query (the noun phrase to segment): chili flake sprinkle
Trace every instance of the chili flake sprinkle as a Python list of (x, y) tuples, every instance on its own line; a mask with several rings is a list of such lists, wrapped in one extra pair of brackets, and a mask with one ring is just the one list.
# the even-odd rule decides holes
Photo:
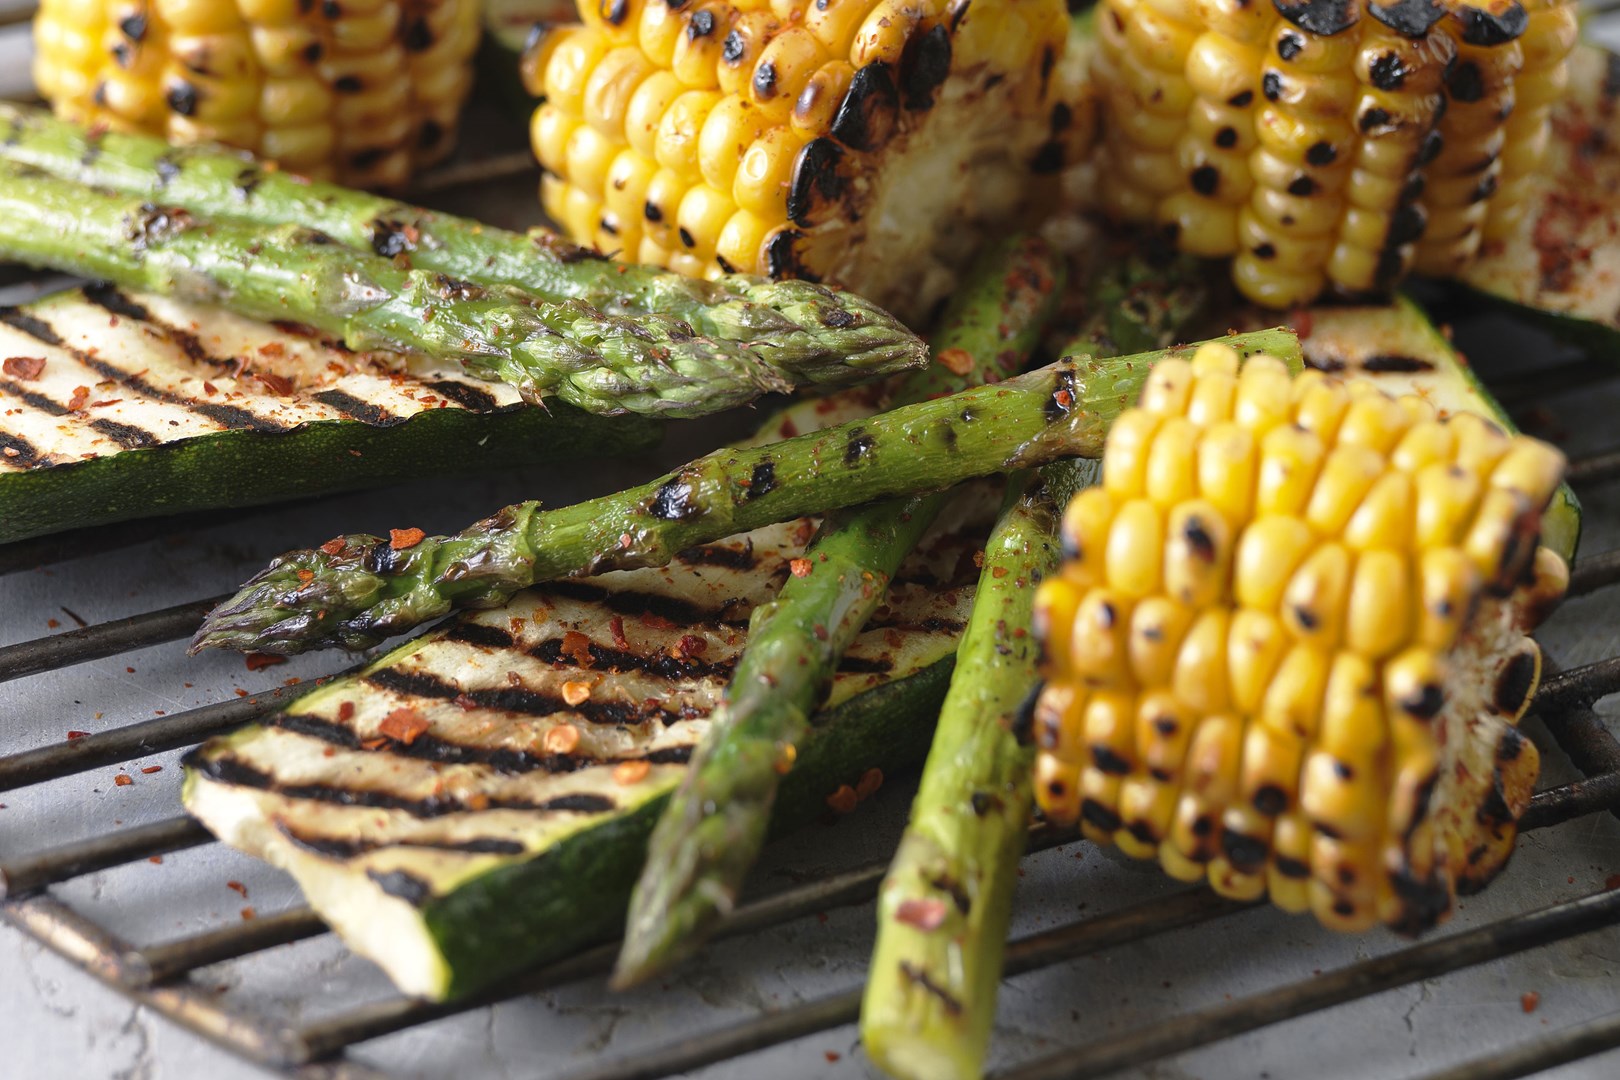
[(590, 698), (591, 690), (589, 683), (582, 681), (568, 681), (562, 685), (562, 695), (564, 702), (570, 706), (578, 706)]
[(115, 785), (120, 787), (132, 785), (134, 782), (132, 777), (123, 773), (115, 774), (114, 781)]
[(283, 664), (287, 662), (286, 657), (273, 654), (261, 653), (249, 653), (244, 656), (244, 662), (247, 670), (256, 672), (272, 666)]
[(426, 534), (419, 528), (412, 527), (405, 529), (390, 529), (390, 548), (396, 551), (409, 549), (421, 543), (425, 538)]
[(803, 558), (795, 558), (790, 561), (789, 565), (790, 571), (794, 577), (802, 578), (806, 577), (811, 573), (812, 567), (810, 560)]
[(546, 732), (542, 740), (543, 747), (547, 753), (563, 755), (568, 754), (577, 748), (581, 738), (581, 734), (578, 728), (570, 724), (559, 724)]
[(379, 725), (379, 732), (389, 738), (409, 746), (429, 729), (430, 725), (415, 708), (403, 707), (390, 712)]
[(2, 367), (5, 374), (11, 377), (25, 381), (33, 381), (38, 379), (43, 373), (46, 363), (46, 359), (42, 357), (11, 357), (4, 360)]
[(645, 760), (634, 760), (623, 762), (616, 766), (613, 772), (614, 783), (625, 786), (642, 781), (650, 771), (651, 765)]
[(826, 803), (831, 810), (840, 815), (852, 813), (856, 807), (858, 799), (854, 788), (846, 784), (840, 786), (826, 798)]

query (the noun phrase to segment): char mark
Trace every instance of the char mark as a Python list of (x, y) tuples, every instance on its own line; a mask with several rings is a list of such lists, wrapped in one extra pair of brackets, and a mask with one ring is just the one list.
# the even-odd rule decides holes
[(962, 1004), (944, 987), (935, 982), (925, 969), (908, 961), (901, 961), (900, 969), (905, 978), (939, 1000), (947, 1013), (952, 1016), (959, 1016), (963, 1010)]
[(1431, 362), (1417, 357), (1394, 354), (1376, 354), (1365, 359), (1360, 366), (1364, 371), (1378, 373), (1418, 373), (1431, 371), (1435, 368)]
[(390, 427), (404, 422), (406, 418), (398, 416), (379, 406), (338, 389), (328, 389), (312, 394), (314, 399), (335, 409), (347, 417), (374, 427)]
[(124, 449), (148, 448), (160, 445), (161, 440), (139, 427), (107, 419), (97, 419), (90, 422), (89, 427), (110, 438)]
[(472, 412), (487, 413), (495, 411), (498, 407), (496, 399), (489, 393), (475, 386), (453, 380), (437, 380), (425, 384), (428, 388), (457, 405)]
[(146, 307), (138, 303), (110, 283), (94, 283), (81, 290), (86, 299), (113, 315), (134, 320), (144, 324), (155, 335), (176, 347), (192, 362), (209, 366), (222, 371), (233, 371), (238, 367), (233, 361), (214, 356), (204, 345), (195, 333), (156, 318)]
[(465, 690), (426, 672), (405, 672), (394, 669), (383, 669), (365, 677), (366, 682), (402, 695), (441, 700), (465, 699), (480, 708), (529, 716), (544, 717), (563, 712), (575, 713), (592, 724), (635, 725), (650, 719), (660, 719), (668, 722), (673, 718), (655, 705), (648, 710), (629, 702), (588, 699), (577, 706), (569, 706), (560, 696), (519, 686)]
[(0, 430), (0, 459), (0, 463), (15, 465), (27, 468), (35, 468), (54, 463), (52, 459), (23, 437)]
[[(666, 681), (702, 679), (728, 680), (736, 661), (707, 662), (688, 657), (672, 656), (664, 652), (648, 655), (607, 647), (591, 641), (587, 647), (591, 663), (587, 666), (589, 670), (640, 671)], [(558, 667), (581, 666), (575, 658), (564, 653), (562, 638), (551, 638), (534, 647), (530, 655)]]
[(677, 554), (677, 559), (683, 563), (695, 566), (716, 566), (744, 572), (753, 570), (758, 565), (758, 559), (753, 549), (752, 540), (747, 540), (741, 548), (725, 544), (704, 545), (686, 549)]
[(384, 848), (407, 848), (461, 853), (518, 856), (524, 853), (525, 847), (517, 841), (492, 837), (477, 837), (461, 840), (444, 840), (427, 838), (392, 840), (371, 840), (349, 837), (326, 836), (301, 831), (284, 821), (277, 821), (276, 828), (294, 845), (311, 853), (335, 860), (349, 860)]

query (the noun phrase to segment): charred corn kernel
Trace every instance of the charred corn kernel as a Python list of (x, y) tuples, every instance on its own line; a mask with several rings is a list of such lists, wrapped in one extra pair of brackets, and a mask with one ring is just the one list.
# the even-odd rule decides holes
[[(672, 175), (656, 208), (665, 218), (645, 222), (643, 244), (623, 247), (626, 259), (644, 253), (681, 272), (805, 277), (853, 289), (905, 319), (920, 322), (949, 291), (979, 244), (1029, 220), (1057, 196), (1060, 179), (1050, 167), (1078, 161), (1095, 129), (1091, 83), (1063, 73), (1069, 23), (1061, 0), (983, 0), (968, 17), (942, 0), (644, 0), (631, 3), (591, 2), (580, 22), (550, 28), (525, 55), (526, 83), (554, 109), (615, 141), (607, 160), (628, 148)], [(592, 175), (549, 140), (534, 139), (532, 147), (545, 170), (601, 201), (607, 195), (589, 184)], [(724, 217), (720, 198), (698, 193), (700, 184), (736, 208)], [(689, 236), (683, 239), (671, 226), (678, 211)], [(594, 228), (573, 240), (596, 240)]]
[[(276, 160), (289, 169), (360, 186), (396, 187), (452, 149), (455, 119), (472, 84), (471, 55), (478, 41), (479, 7), (468, 0), (432, 0), (404, 12), (397, 3), (360, 2), (319, 6), (277, 2), (212, 3), (205, 0), (165, 0), (137, 6), (120, 0), (43, 0), (35, 21), (35, 76), (37, 85), (59, 114), (82, 122), (160, 134), (174, 141), (214, 140), (232, 143)], [(564, 75), (587, 72), (603, 54), (593, 30), (556, 42), (557, 66)], [(584, 81), (561, 79), (558, 88), (576, 101)]]
[[(1342, 383), (1320, 371), (1294, 376), (1262, 360), (1253, 407), (1243, 407), (1250, 374), (1227, 349), (1208, 349), (1146, 381), (1142, 405), (1120, 416), (1104, 450), (1103, 484), (1074, 498), (1063, 520), (1065, 563), (1036, 594), (1036, 627), (1048, 658), (1034, 727), (1043, 777), (1078, 778), (1079, 791), (1036, 792), (1047, 815), (1190, 882), (1202, 877), (1224, 896), (1269, 897), (1286, 911), (1311, 911), (1330, 928), (1359, 929), (1379, 923), (1414, 933), (1445, 917), (1456, 894), (1482, 885), (1507, 857), (1517, 816), (1527, 807), (1538, 758), (1513, 728), (1540, 683), (1541, 652), (1527, 633), (1568, 585), (1568, 567), (1538, 541), (1540, 517), (1563, 477), (1562, 454), (1463, 413), (1441, 423), (1420, 399), (1389, 399), (1371, 382)], [(1300, 90), (1303, 102), (1330, 89), (1320, 80)], [(1308, 63), (1328, 63), (1328, 52), (1300, 50)]]
[(1092, 70), (1107, 137), (1098, 158), (1099, 204), (1116, 217), (1162, 225), (1183, 250), (1203, 256), (1233, 256), (1232, 278), (1248, 299), (1276, 308), (1308, 303), (1327, 287), (1349, 295), (1386, 292), (1413, 269), (1450, 275), (1468, 265), (1485, 237), (1505, 237), (1520, 220), (1545, 153), (1550, 109), (1567, 83), (1567, 59), (1577, 37), (1573, 0), (1531, 0), (1506, 4), (1461, 0), (1409, 5), (1353, 0), (1337, 4), (1263, 3), (1150, 4), (1142, 0), (1104, 0), (1097, 21), (1098, 54)]

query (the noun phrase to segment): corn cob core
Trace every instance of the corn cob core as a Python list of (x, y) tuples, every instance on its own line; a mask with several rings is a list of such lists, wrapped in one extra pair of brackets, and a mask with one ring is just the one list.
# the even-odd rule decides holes
[(175, 142), (216, 141), (248, 149), (299, 173), (362, 187), (400, 187), (417, 168), (443, 157), (452, 147), (459, 112), (472, 83), (471, 58), (480, 34), (477, 2), (463, 0), (42, 0), (34, 24), (36, 86), (64, 119), (166, 136)]
[(1327, 288), (1350, 295), (1385, 293), (1410, 271), (1448, 277), (1467, 265), (1485, 239), (1506, 237), (1518, 222), (1547, 145), (1549, 110), (1567, 84), (1566, 61), (1578, 33), (1571, 0), (1259, 0), (1102, 0), (1093, 65), (1107, 137), (1099, 161), (1102, 206), (1117, 219), (1163, 226), (1193, 255), (1233, 258), (1233, 279), (1247, 298), (1272, 308), (1306, 304)]
[(1504, 864), (1539, 769), (1536, 748), (1514, 727), (1539, 682), (1540, 653), (1526, 632), (1561, 597), (1568, 578), (1563, 560), (1537, 543), (1540, 514), (1561, 480), (1565, 460), (1556, 449), (1466, 412), (1442, 418), (1420, 397), (1391, 398), (1365, 381), (1345, 384), (1314, 370), (1291, 380), (1283, 363), (1259, 356), (1244, 364), (1224, 345), (1206, 345), (1190, 361), (1164, 360), (1148, 378), (1139, 406), (1120, 416), (1107, 441), (1101, 485), (1078, 495), (1064, 514), (1064, 568), (1040, 586), (1035, 616), (1047, 650), (1047, 684), (1035, 708), (1038, 801), (1047, 815), (1190, 881), (1205, 878), (1224, 896), (1272, 901), (1347, 931), (1382, 923), (1413, 933), (1431, 926), (1449, 913), (1456, 895), (1484, 885)]
[(533, 118), (531, 143), (546, 172), (540, 193), (548, 215), (575, 239), (621, 257), (708, 278), (731, 272), (800, 277), (843, 285), (915, 322), (949, 291), (982, 237), (1042, 208), (1030, 178), (1053, 174), (1089, 143), (1091, 113), (1083, 82), (1058, 69), (1069, 25), (1061, 0), (659, 0), (580, 0), (581, 23), (553, 28), (524, 60), (529, 89), (544, 99)]

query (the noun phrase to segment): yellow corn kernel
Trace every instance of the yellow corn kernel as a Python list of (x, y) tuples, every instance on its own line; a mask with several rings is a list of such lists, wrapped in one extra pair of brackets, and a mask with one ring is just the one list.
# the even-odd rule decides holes
[(1333, 649), (1340, 639), (1347, 609), (1349, 588), (1354, 558), (1347, 548), (1338, 543), (1328, 543), (1318, 547), (1308, 555), (1289, 580), (1282, 597), (1281, 618), (1283, 625), (1300, 641), (1313, 643), (1324, 649)]
[(654, 141), (654, 155), (661, 166), (671, 170), (684, 182), (692, 184), (702, 180), (702, 171), (699, 165), (699, 136), (710, 112), (722, 99), (720, 93), (703, 90), (692, 90), (681, 94), (672, 101), (659, 119)]
[(1109, 585), (1127, 598), (1140, 599), (1159, 591), (1164, 544), (1164, 518), (1158, 507), (1149, 499), (1133, 499), (1120, 506), (1110, 527), (1105, 553), (1106, 577)]
[(1079, 818), (1081, 794), (1080, 768), (1075, 765), (1067, 765), (1050, 755), (1041, 755), (1037, 760), (1034, 784), (1040, 795), (1042, 809), (1049, 819), (1060, 825), (1072, 824)]
[[(1121, 778), (1088, 768), (1082, 771), (1079, 810), (1081, 834), (1094, 843), (1110, 844), (1120, 821), (1118, 809), (1122, 784)], [(1066, 821), (1071, 819), (1054, 818), (1054, 820)]]
[[(646, 158), (656, 159), (659, 130), (663, 116), (685, 89), (674, 75), (667, 71), (655, 71), (637, 85), (626, 106), (624, 135), (629, 145)], [(536, 151), (542, 162), (557, 160), (545, 156), (544, 150), (537, 146)]]
[(1133, 610), (1128, 648), (1131, 671), (1137, 686), (1160, 686), (1169, 684), (1185, 636), (1192, 623), (1192, 611), (1166, 597), (1158, 596), (1142, 600)]
[(1117, 506), (1115, 499), (1103, 487), (1090, 487), (1078, 493), (1065, 509), (1062, 520), (1062, 536), (1067, 561), (1064, 567), (1064, 576), (1082, 588), (1106, 582), (1105, 563), (1109, 532)]
[(699, 259), (708, 260), (716, 254), (716, 245), (726, 225), (736, 209), (727, 196), (699, 182), (687, 191), (680, 202), (676, 220), (677, 226), (676, 235), (681, 246)]
[(1350, 518), (1374, 484), (1386, 470), (1386, 460), (1379, 454), (1365, 447), (1339, 444), (1326, 456), (1305, 510), (1306, 520), (1321, 534), (1331, 536), (1340, 534)]
[(1255, 438), (1262, 438), (1274, 428), (1290, 421), (1291, 415), (1290, 376), (1285, 365), (1273, 357), (1259, 356), (1251, 359), (1242, 369), (1233, 409), (1233, 419)]
[(1346, 644), (1362, 656), (1374, 660), (1384, 657), (1411, 639), (1413, 621), (1411, 568), (1405, 552), (1384, 548), (1362, 551), (1357, 559), (1350, 589), (1345, 634)]
[(733, 184), (732, 195), (738, 206), (767, 220), (779, 222), (785, 220), (788, 189), (803, 141), (790, 126), (777, 126), (769, 129), (751, 144), (741, 159)]
[(1174, 600), (1191, 607), (1206, 607), (1224, 598), (1228, 583), (1233, 552), (1232, 529), (1216, 505), (1204, 501), (1194, 500), (1178, 504), (1166, 518), (1166, 535), (1163, 545), (1163, 589)]
[(1271, 515), (1291, 517), (1302, 513), (1314, 490), (1319, 472), (1326, 457), (1326, 449), (1321, 437), (1297, 425), (1275, 427), (1261, 440), (1255, 513), (1263, 519)]
[(1249, 520), (1253, 510), (1258, 468), (1258, 449), (1250, 427), (1237, 420), (1213, 425), (1202, 435), (1197, 452), (1198, 495), (1226, 518), (1228, 525), (1234, 527)]
[(1108, 493), (1121, 500), (1139, 496), (1145, 491), (1147, 470), (1150, 454), (1163, 417), (1150, 412), (1131, 410), (1119, 416), (1110, 431), (1103, 465), (1103, 487)]
[(1177, 698), (1198, 713), (1207, 714), (1225, 711), (1229, 706), (1227, 667), (1227, 642), (1230, 619), (1229, 609), (1223, 606), (1211, 606), (1195, 617), (1182, 642), (1170, 683)]
[(1155, 857), (1159, 844), (1165, 839), (1174, 814), (1178, 789), (1172, 784), (1133, 775), (1122, 780), (1120, 788), (1119, 811), (1123, 826), (1113, 837), (1115, 844), (1127, 854), (1135, 858), (1150, 859)]
[(1148, 451), (1143, 480), (1146, 495), (1161, 506), (1168, 507), (1197, 496), (1196, 450), (1199, 434), (1197, 426), (1185, 417), (1168, 417), (1160, 424)]
[(1131, 606), (1124, 596), (1104, 588), (1096, 588), (1087, 593), (1076, 610), (1068, 655), (1074, 670), (1089, 687), (1095, 689), (1117, 688), (1128, 683), (1128, 641)]
[(1139, 409), (1164, 416), (1182, 415), (1185, 411), (1191, 392), (1194, 376), (1189, 362), (1176, 356), (1162, 360), (1156, 364), (1145, 380), (1138, 405)]
[(771, 230), (768, 222), (747, 210), (740, 209), (728, 219), (717, 243), (716, 258), (722, 269), (728, 272), (750, 273), (756, 271), (761, 263), (763, 246)]
[[(1243, 715), (1257, 714), (1274, 674), (1293, 641), (1273, 615), (1247, 608), (1241, 608), (1233, 613), (1228, 635), (1228, 668), (1229, 690), (1234, 708)], [(1148, 681), (1138, 678), (1145, 685), (1152, 685)]]
[(1320, 716), (1332, 655), (1316, 646), (1306, 643), (1296, 643), (1285, 655), (1264, 695), (1258, 714), (1262, 722), (1279, 733), (1305, 739), (1314, 738)]
[(1391, 471), (1377, 480), (1347, 522), (1344, 533), (1345, 544), (1356, 552), (1377, 548), (1404, 550), (1411, 544), (1413, 528), (1415, 496), (1412, 479), (1405, 472)]
[(1276, 612), (1295, 572), (1311, 552), (1316, 542), (1314, 533), (1308, 524), (1296, 517), (1278, 513), (1257, 520), (1241, 533), (1234, 561), (1234, 594), (1242, 607), (1265, 613)]
[(1035, 743), (1042, 752), (1056, 757), (1067, 764), (1076, 765), (1083, 763), (1086, 751), (1083, 716), (1087, 701), (1073, 686), (1065, 684), (1048, 684), (1042, 690), (1036, 702), (1032, 717), (1032, 730)]
[(1416, 508), (1415, 513), (1415, 540), (1420, 549), (1440, 547), (1459, 541), (1464, 530), (1473, 519), (1482, 491), (1482, 485), (1477, 475), (1461, 466), (1436, 464), (1422, 468), (1415, 477)]
[(1134, 694), (1127, 691), (1098, 691), (1085, 702), (1081, 727), (1084, 741), (1082, 751), (1094, 768), (1108, 775), (1126, 775), (1139, 765), (1136, 730), (1137, 702)]
[(584, 119), (604, 135), (613, 138), (623, 138), (630, 100), (636, 88), (651, 74), (653, 67), (639, 48), (626, 45), (608, 52), (587, 79), (582, 100)]

